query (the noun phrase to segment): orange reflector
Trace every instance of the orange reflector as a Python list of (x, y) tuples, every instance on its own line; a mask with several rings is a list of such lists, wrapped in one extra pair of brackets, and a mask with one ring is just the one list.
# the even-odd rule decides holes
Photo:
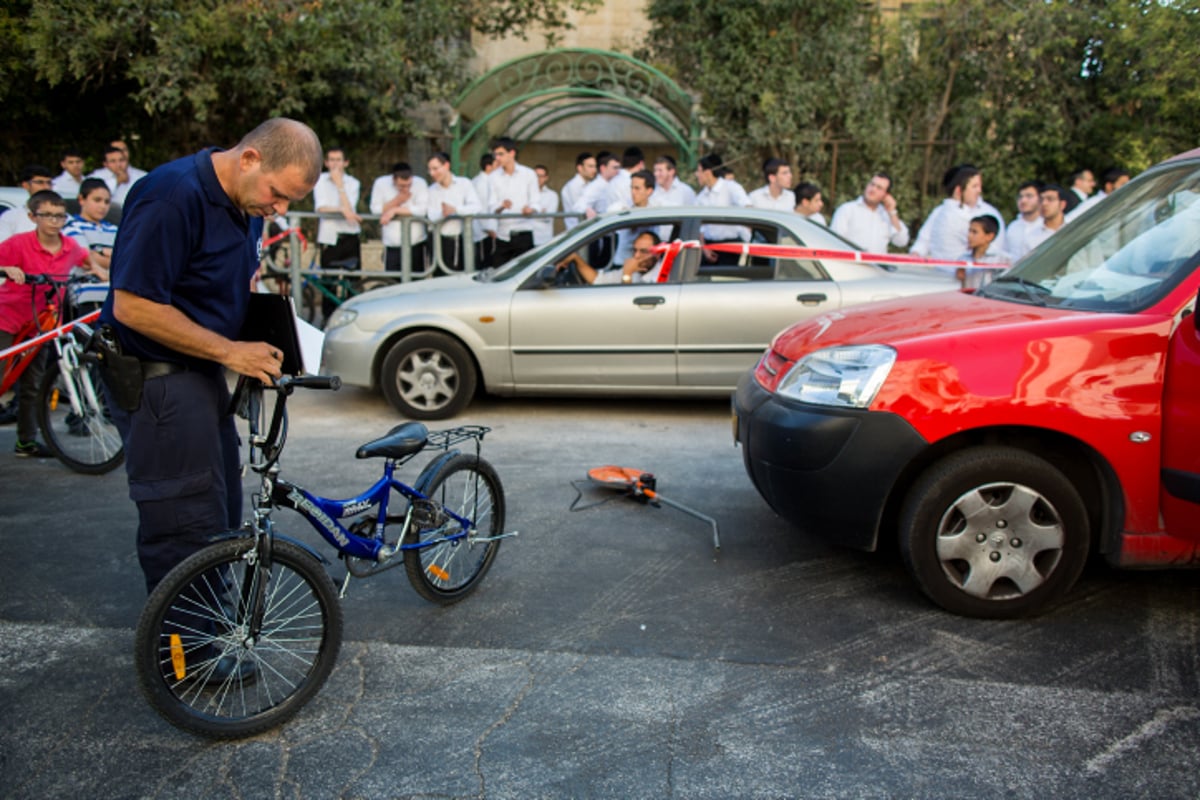
[(495, 317), (489, 315), (485, 316), (479, 317), (479, 321), (486, 325), (489, 323), (497, 321)]
[(442, 568), (436, 565), (429, 565), (427, 568), (427, 572), (437, 578), (443, 581), (450, 581), (450, 575)]
[(56, 410), (59, 397), (59, 389), (54, 389), (50, 398), (50, 410), (52, 411)]
[(172, 664), (175, 676), (177, 680), (183, 680), (186, 676), (186, 667), (184, 654), (181, 639), (178, 634), (174, 633), (170, 635), (170, 651)]

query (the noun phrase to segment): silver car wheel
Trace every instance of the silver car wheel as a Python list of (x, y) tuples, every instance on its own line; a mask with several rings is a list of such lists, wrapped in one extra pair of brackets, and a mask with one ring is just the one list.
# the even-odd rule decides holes
[[(1079, 489), (1061, 469), (1027, 450), (1001, 445), (980, 445), (949, 454), (929, 466), (907, 490), (898, 525), (901, 555), (924, 594), (953, 613), (989, 618), (1012, 618), (1037, 612), (1063, 596), (1080, 576), (1090, 548), (1091, 528), (1088, 513)], [(1060, 454), (1060, 462), (1070, 469), (1072, 462)]]
[(991, 483), (974, 488), (957, 498), (942, 517), (938, 529), (936, 544), (937, 555), (945, 575), (963, 591), (978, 598), (1003, 599), (1027, 594), (1040, 586), (1059, 564), (1065, 539), (1064, 527), (1056, 510), (1044, 496), (1029, 487), (1012, 483)]
[(458, 414), (470, 401), (475, 391), (476, 375), (473, 358), (458, 341), (440, 332), (424, 331), (409, 335), (396, 343), (388, 353), (381, 366), (380, 383), (387, 400), (403, 414), (414, 419), (444, 419)]
[(412, 352), (403, 361), (397, 373), (397, 387), (404, 400), (416, 408), (429, 412), (436, 411), (448, 405), (455, 395), (459, 384), (459, 374), (453, 362), (443, 353), (433, 349), (423, 349)]

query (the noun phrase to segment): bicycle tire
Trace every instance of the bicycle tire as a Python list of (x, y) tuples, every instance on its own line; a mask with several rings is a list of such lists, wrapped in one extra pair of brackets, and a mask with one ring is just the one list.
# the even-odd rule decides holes
[(174, 726), (211, 739), (234, 739), (253, 735), (281, 725), (296, 714), (324, 684), (336, 663), (342, 636), (342, 613), (333, 582), (316, 559), (297, 545), (276, 539), (272, 545), (272, 565), (264, 595), (266, 602), (260, 636), (251, 647), (243, 642), (247, 602), (264, 570), (247, 555), (255, 550), (255, 539), (239, 538), (208, 546), (177, 565), (155, 589), (142, 612), (135, 635), (135, 662), (142, 691), (153, 708)]
[[(434, 503), (434, 527), (413, 524), (404, 537), (404, 544), (412, 545), (453, 534), (462, 528), (438, 508), (445, 507), (471, 520), (479, 537), (496, 537), (503, 532), (505, 509), (503, 488), (493, 467), (478, 456), (459, 454), (445, 463), (430, 481), (427, 495)], [(460, 601), (474, 590), (492, 565), (501, 542), (497, 540), (477, 542), (469, 535), (464, 538), (404, 551), (405, 568), (409, 581), (420, 596), (432, 602), (447, 605)], [(443, 531), (446, 521), (454, 527)]]
[[(98, 366), (81, 363), (70, 377), (63, 375), (59, 361), (53, 359), (47, 364), (38, 393), (38, 423), (46, 443), (60, 461), (74, 471), (86, 474), (105, 474), (124, 461), (123, 443), (119, 432), (108, 411), (106, 398), (101, 385)], [(66, 380), (73, 380), (75, 393), (82, 407), (78, 414), (72, 407)], [(95, 398), (95, 404), (89, 398)]]

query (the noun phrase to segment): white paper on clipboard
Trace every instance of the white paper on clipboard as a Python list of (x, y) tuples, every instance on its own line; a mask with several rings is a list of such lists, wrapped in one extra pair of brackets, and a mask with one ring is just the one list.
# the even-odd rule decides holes
[(304, 369), (306, 373), (314, 375), (320, 374), (320, 362), (325, 332), (297, 316), (296, 325)]

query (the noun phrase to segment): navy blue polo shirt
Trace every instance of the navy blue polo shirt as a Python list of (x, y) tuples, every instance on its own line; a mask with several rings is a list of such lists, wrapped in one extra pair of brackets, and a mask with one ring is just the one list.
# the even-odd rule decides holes
[[(175, 306), (198, 325), (231, 339), (237, 339), (248, 307), (251, 277), (259, 266), (263, 218), (247, 216), (231, 202), (218, 181), (210, 156), (217, 150), (211, 148), (158, 167), (134, 184), (128, 195), (114, 245), (110, 271), (110, 285), (155, 302)], [(213, 368), (213, 362), (186, 356), (125, 327), (113, 318), (111, 292), (100, 319), (116, 327), (126, 353), (148, 360), (187, 364), (197, 369)]]

